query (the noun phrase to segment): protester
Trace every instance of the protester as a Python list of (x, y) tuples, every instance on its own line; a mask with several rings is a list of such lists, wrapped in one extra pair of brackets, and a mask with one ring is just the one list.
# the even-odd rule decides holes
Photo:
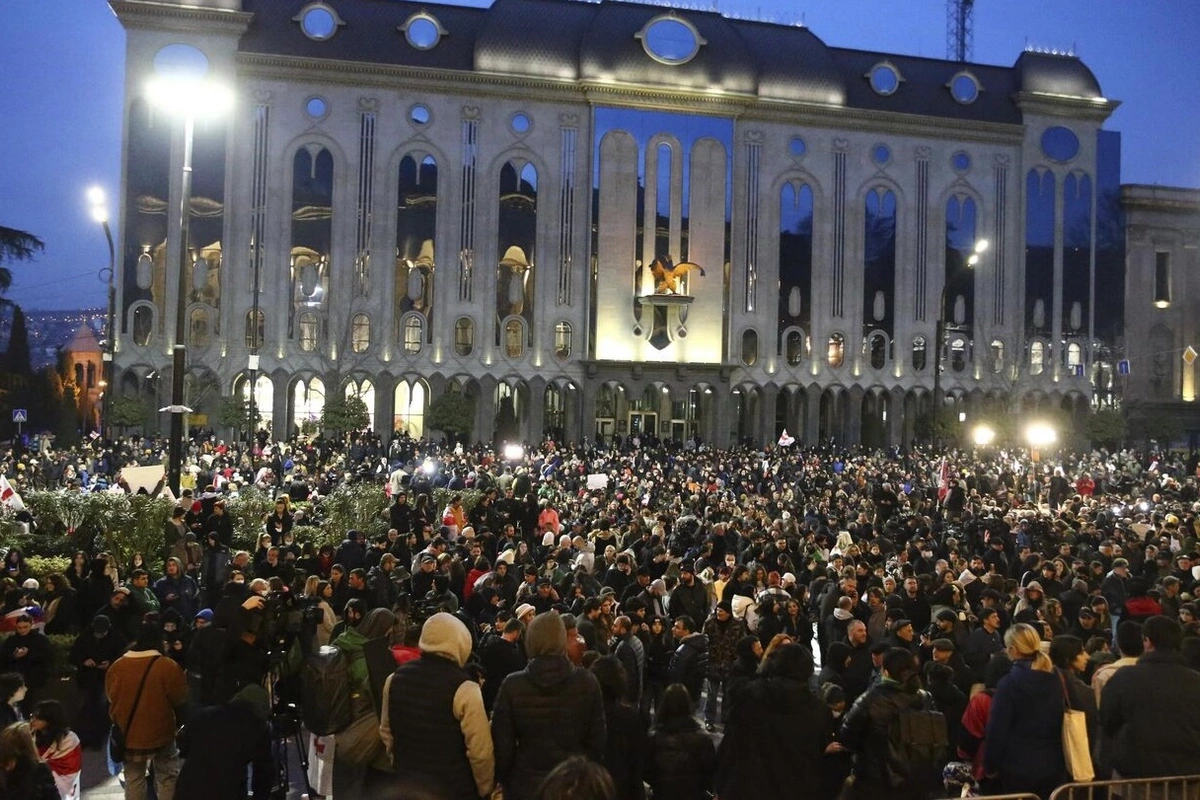
[(60, 800), (60, 793), (51, 769), (39, 759), (30, 727), (27, 723), (14, 723), (0, 730), (0, 797), (28, 800)]

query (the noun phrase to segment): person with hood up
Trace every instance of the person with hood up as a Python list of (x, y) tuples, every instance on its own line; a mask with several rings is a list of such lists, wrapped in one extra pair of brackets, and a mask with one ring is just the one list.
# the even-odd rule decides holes
[[(727, 686), (729, 673), (737, 659), (737, 645), (739, 640), (748, 633), (744, 623), (733, 617), (731, 603), (721, 601), (704, 625), (704, 634), (708, 642), (708, 656), (706, 674), (707, 691), (704, 715), (706, 731), (712, 732), (716, 726), (718, 694)], [(728, 719), (728, 699), (726, 695), (723, 718)]]
[[(387, 609), (377, 608), (369, 610), (358, 627), (349, 627), (332, 642), (348, 660), (351, 685), (352, 713), (354, 720), (346, 731), (337, 734), (334, 760), (333, 785), (335, 793), (350, 794), (362, 791), (367, 785), (368, 767), (385, 772), (387, 767), (383, 745), (379, 735), (380, 721), (377, 711), (379, 707), (370, 680), (369, 656), (366, 651), (369, 641), (388, 637), (395, 623), (395, 615)], [(390, 651), (386, 651), (388, 656), (386, 664), (390, 667)]]
[(524, 636), (530, 661), (525, 669), (506, 677), (497, 697), (492, 718), (492, 733), (495, 744), (496, 781), (502, 786), (506, 800), (524, 800), (535, 797), (540, 783), (557, 764), (574, 755), (582, 755), (603, 764), (606, 744), (606, 727), (602, 694), (598, 681), (590, 672), (573, 666), (566, 657), (567, 631), (558, 613), (551, 612), (534, 617)]
[(432, 615), (423, 625), (419, 643), (421, 657), (401, 665), (383, 684), (380, 736), (392, 760), (397, 792), (427, 792), (429, 796), (455, 798), (490, 797), (494, 787), (495, 755), (480, 686), (464, 668), (471, 651), (471, 635), (461, 621), (452, 614), (442, 612)]
[(813, 673), (812, 653), (801, 644), (784, 643), (765, 656), (758, 677), (750, 682), (732, 709), (718, 753), (715, 783), (716, 795), (725, 800), (750, 800), (754, 798), (796, 796), (797, 787), (818, 786), (822, 755), (830, 739), (831, 718), (826, 708), (809, 687), (808, 682)]

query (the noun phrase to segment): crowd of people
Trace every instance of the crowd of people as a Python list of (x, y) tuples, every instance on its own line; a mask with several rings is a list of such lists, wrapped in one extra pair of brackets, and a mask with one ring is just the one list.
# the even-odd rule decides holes
[[(979, 453), (787, 447), (712, 449), (699, 444), (630, 439), (509, 451), (360, 436), (341, 446), (326, 442), (257, 443), (248, 450), (206, 436), (190, 445), (180, 501), (157, 552), (126, 566), (106, 552), (79, 551), (66, 573), (36, 580), (13, 549), (4, 558), (5, 607), (16, 627), (0, 644), (0, 796), (78, 798), (81, 748), (100, 747), (121, 759), (127, 798), (161, 798), (268, 796), (287, 787), (290, 764), (302, 763), (312, 797), (575, 798), (914, 798), (1029, 792), (1044, 798), (1070, 779), (1188, 775), (1200, 761), (1200, 642), (1197, 463), (1180, 455), (1099, 452), (1037, 460), (1022, 452)], [(0, 466), (14, 486), (97, 490), (120, 484), (123, 468), (159, 462), (159, 442), (131, 440), (56, 453), (51, 448), (7, 453)], [(320, 500), (342, 482), (371, 482), (388, 501), (374, 529), (345, 531), (340, 545), (316, 548), (294, 536), (298, 518), (320, 519)], [(236, 550), (224, 499), (252, 483), (277, 495), (254, 550)], [(55, 653), (45, 633), (74, 635), (69, 655), (81, 701), (72, 709), (45, 695)]]

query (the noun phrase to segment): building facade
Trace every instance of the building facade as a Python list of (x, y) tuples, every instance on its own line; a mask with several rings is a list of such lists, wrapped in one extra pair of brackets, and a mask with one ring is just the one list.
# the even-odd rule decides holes
[[(773, 440), (785, 428), (799, 440), (894, 445), (920, 438), (934, 404), (934, 370), (951, 420), (1051, 407), (1081, 415), (1096, 399), (1122, 319), (1110, 304), (1125, 267), (1118, 223), (1119, 141), (1101, 126), (1115, 108), (1087, 67), (1074, 56), (1025, 51), (1006, 67), (832, 48), (807, 29), (614, 0), (497, 0), (489, 9), (371, 0), (110, 0), (128, 33), (117, 368), (119, 391), (162, 397), (169, 375), (179, 291), (184, 292), (188, 405), (210, 414), (222, 396), (253, 391), (265, 425), (281, 438), (317, 418), (328, 393), (357, 394), (367, 401), (375, 430), (428, 434), (422, 418), (432, 398), (456, 390), (475, 398), (474, 439), (579, 439), (649, 432), (716, 443)], [(179, 266), (185, 127), (150, 101), (146, 82), (183, 64), (233, 88), (234, 106), (222, 116), (195, 107), (187, 252)]]

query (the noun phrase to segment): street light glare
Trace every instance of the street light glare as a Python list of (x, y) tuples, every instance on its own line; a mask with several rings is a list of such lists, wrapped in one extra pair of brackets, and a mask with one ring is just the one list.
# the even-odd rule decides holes
[(967, 261), (967, 265), (972, 267), (978, 264), (979, 260), (979, 254), (972, 254)]
[(200, 115), (221, 115), (233, 106), (233, 93), (227, 86), (212, 81), (180, 78), (158, 77), (149, 81), (146, 86), (146, 95), (153, 105), (173, 113)]
[(87, 191), (87, 196), (89, 203), (95, 206), (99, 206), (104, 204), (106, 199), (105, 193), (102, 187), (98, 186), (91, 186)]
[(980, 254), (986, 251), (990, 244), (989, 240), (985, 239), (981, 239), (976, 242), (974, 249), (975, 253)]
[(974, 443), (978, 446), (985, 447), (991, 444), (994, 440), (996, 435), (995, 430), (989, 426), (981, 424), (975, 427), (972, 433)]
[(1025, 437), (1028, 443), (1033, 447), (1040, 447), (1052, 444), (1057, 440), (1057, 433), (1053, 427), (1044, 422), (1033, 422), (1028, 425), (1025, 430)]

